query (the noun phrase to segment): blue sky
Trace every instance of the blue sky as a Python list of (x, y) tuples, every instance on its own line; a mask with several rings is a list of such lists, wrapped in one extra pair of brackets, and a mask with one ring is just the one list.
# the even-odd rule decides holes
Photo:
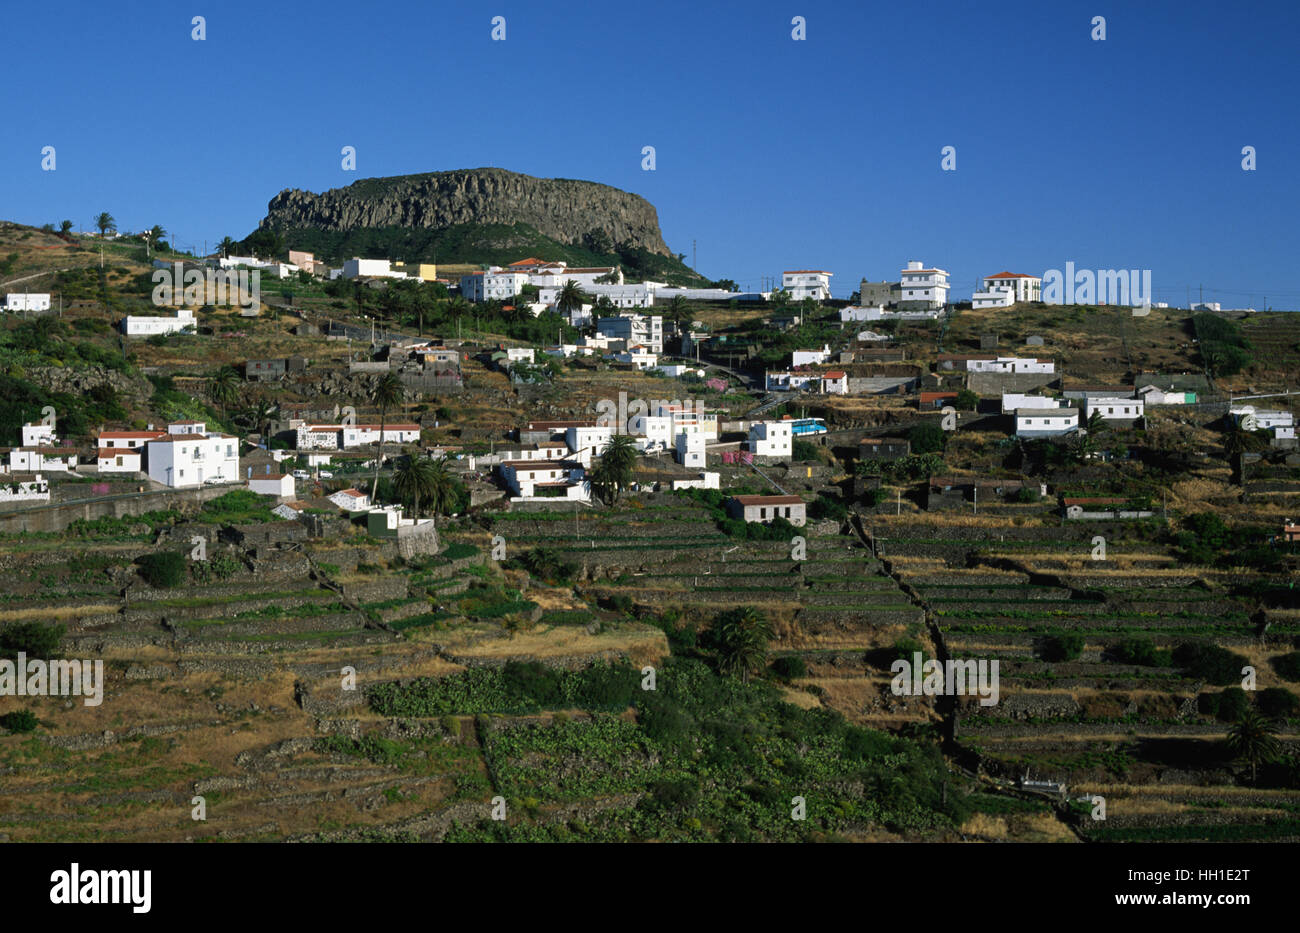
[[(33, 224), (71, 219), (80, 228), (108, 209), (124, 231), (161, 223), (184, 248), (252, 232), (276, 192), (291, 187), (320, 191), (367, 177), (493, 165), (539, 176), (589, 179), (639, 193), (656, 205), (668, 246), (690, 257), (696, 241), (699, 271), (753, 288), (784, 269), (830, 269), (836, 296), (846, 297), (863, 277), (894, 280), (909, 258), (950, 270), (956, 296), (968, 296), (977, 278), (1007, 269), (1038, 274), (1049, 268), (1151, 268), (1156, 299), (1185, 302), (1188, 289), (1229, 306), (1300, 308), (1294, 207), (1300, 200), (1296, 46), (1300, 5), (1288, 2), (916, 2), (893, 5), (759, 0), (598, 4), (545, 2), (247, 4), (247, 3), (8, 4), (4, 15), (8, 38), (28, 36), (38, 64), (6, 70), (0, 89), (8, 119), (0, 159), (0, 218)], [(342, 171), (340, 148), (357, 148), (357, 172)], [(56, 146), (57, 170), (41, 171), (41, 147)], [(195, 14), (206, 16), (207, 40), (190, 39)], [(956, 171), (940, 170), (942, 147), (956, 148)], [(656, 147), (656, 171), (641, 170), (643, 145)], [(495, 15), (506, 16), (506, 41), (489, 38)], [(1243, 172), (1241, 149), (1256, 148), (1258, 170)], [(1096, 15), (1106, 16), (1106, 41), (1089, 37)], [(806, 41), (790, 38), (795, 15), (806, 18)]]

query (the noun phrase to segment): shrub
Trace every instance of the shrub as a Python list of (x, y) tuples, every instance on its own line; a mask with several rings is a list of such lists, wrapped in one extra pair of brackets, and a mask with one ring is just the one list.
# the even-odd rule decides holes
[(462, 542), (453, 542), (448, 545), (441, 555), (449, 560), (457, 560), (476, 555), (480, 550), (474, 545)]
[(807, 667), (803, 658), (796, 656), (783, 656), (774, 660), (771, 667), (774, 674), (785, 681), (805, 676)]
[(503, 684), (507, 692), (511, 696), (541, 707), (552, 707), (558, 705), (561, 699), (560, 678), (559, 672), (539, 662), (527, 662), (511, 661), (506, 664), (502, 673)]
[(1219, 693), (1216, 715), (1219, 720), (1225, 722), (1236, 722), (1250, 707), (1249, 697), (1242, 688), (1234, 686), (1226, 688)]
[(806, 461), (819, 459), (819, 449), (817, 444), (801, 439), (796, 439), (792, 441), (792, 461)]
[(13, 733), (26, 733), (34, 731), (38, 724), (38, 720), (34, 713), (25, 709), (8, 713), (0, 716), (0, 727), (8, 730)]
[(1286, 718), (1295, 714), (1300, 705), (1300, 700), (1292, 693), (1284, 688), (1276, 687), (1270, 687), (1259, 692), (1257, 699), (1257, 704), (1261, 713), (1270, 718)]
[(914, 455), (943, 452), (946, 444), (946, 434), (938, 423), (934, 421), (928, 421), (917, 425), (909, 431), (908, 436), (911, 451)]
[(1058, 662), (1074, 660), (1080, 656), (1084, 643), (1084, 638), (1082, 634), (1070, 632), (1045, 638), (1040, 648), (1040, 656), (1045, 660), (1051, 662)]
[(958, 391), (954, 404), (957, 409), (965, 411), (973, 411), (978, 407), (979, 399), (978, 394), (969, 389), (964, 388)]
[(1217, 645), (1193, 642), (1186, 642), (1175, 648), (1172, 654), (1172, 660), (1175, 665), (1183, 669), (1190, 675), (1217, 686), (1226, 686), (1239, 680), (1246, 659)]
[(36, 622), (13, 622), (0, 629), (0, 658), (15, 659), (20, 651), (30, 658), (39, 658), (50, 659), (58, 657), (59, 647), (66, 628), (62, 624), (46, 625)]
[(151, 586), (158, 588), (171, 588), (179, 586), (186, 580), (187, 563), (183, 553), (174, 551), (167, 551), (143, 555), (135, 561), (139, 568), (140, 576)]
[(1270, 663), (1275, 672), (1284, 679), (1290, 682), (1300, 682), (1300, 650), (1273, 658)]
[(808, 507), (808, 515), (816, 520), (827, 519), (843, 522), (847, 517), (848, 511), (846, 506), (837, 499), (820, 494)]
[(1125, 639), (1109, 648), (1109, 654), (1115, 662), (1147, 666), (1169, 666), (1172, 662), (1171, 651), (1158, 649), (1151, 639), (1143, 636)]

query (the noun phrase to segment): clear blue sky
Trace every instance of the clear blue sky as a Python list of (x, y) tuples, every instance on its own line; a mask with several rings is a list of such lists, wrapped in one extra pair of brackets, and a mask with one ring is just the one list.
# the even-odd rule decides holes
[[(0, 86), (7, 126), (0, 152), (0, 218), (33, 224), (72, 219), (80, 228), (107, 209), (126, 231), (161, 223), (183, 248), (249, 234), (278, 190), (294, 187), (320, 192), (366, 177), (493, 165), (538, 176), (589, 179), (639, 193), (656, 205), (668, 246), (690, 258), (694, 239), (701, 273), (752, 287), (785, 269), (833, 270), (835, 295), (846, 297), (862, 278), (895, 279), (908, 258), (947, 268), (957, 296), (968, 296), (978, 277), (1006, 270), (1039, 274), (1049, 268), (1150, 268), (1157, 299), (1184, 302), (1187, 286), (1229, 306), (1300, 307), (1295, 206), (1300, 200), (1300, 136), (1296, 116), (1300, 3), (1041, 1), (976, 3), (963, 0), (882, 4), (754, 0), (591, 4), (563, 2), (321, 3), (11, 3), (5, 9), (6, 44), (31, 52), (33, 65), (7, 65)], [(490, 41), (491, 17), (506, 16), (507, 41)], [(340, 169), (342, 146), (358, 149), (356, 173)], [(940, 149), (956, 147), (957, 171), (940, 171)], [(56, 146), (57, 171), (40, 171), (41, 149)], [(206, 15), (207, 41), (190, 39), (194, 14)], [(641, 148), (657, 150), (657, 171), (641, 171)], [(1245, 145), (1257, 148), (1258, 170), (1240, 169)], [(1089, 38), (1095, 15), (1106, 16), (1107, 40)], [(793, 16), (806, 17), (807, 40), (791, 40)]]

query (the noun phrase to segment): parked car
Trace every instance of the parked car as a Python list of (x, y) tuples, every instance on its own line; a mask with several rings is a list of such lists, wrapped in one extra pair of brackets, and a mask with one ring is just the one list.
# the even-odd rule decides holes
[(295, 480), (310, 480), (310, 474), (305, 470), (294, 470), (292, 474)]
[(332, 479), (334, 476), (333, 472), (322, 470), (318, 471), (318, 476), (323, 479)]

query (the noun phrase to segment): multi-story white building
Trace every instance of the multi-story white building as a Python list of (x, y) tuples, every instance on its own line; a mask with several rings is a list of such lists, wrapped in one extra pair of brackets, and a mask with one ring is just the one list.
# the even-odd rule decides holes
[[(1004, 290), (1009, 293), (1010, 300), (1007, 304), (1016, 303), (1041, 301), (1041, 293), (1042, 281), (1040, 277), (1006, 271), (984, 278), (985, 295), (1000, 293)], [(974, 297), (977, 298), (982, 294), (977, 292)]]
[(818, 301), (828, 300), (831, 296), (829, 280), (833, 273), (822, 270), (795, 270), (783, 272), (782, 289), (787, 292), (792, 300), (799, 301), (808, 298)]
[(636, 370), (643, 371), (654, 369), (657, 365), (657, 355), (640, 347), (633, 347), (626, 351), (614, 354), (614, 360), (620, 363), (633, 366)]
[(461, 295), (468, 300), (476, 302), (491, 300), (504, 301), (514, 299), (520, 292), (523, 286), (529, 283), (528, 275), (494, 266), (485, 271), (473, 272), (461, 277)]
[(1027, 408), (1015, 410), (1016, 436), (1029, 438), (1059, 436), (1077, 431), (1079, 427), (1079, 412), (1077, 408), (1054, 409)]
[(198, 486), (214, 483), (231, 483), (239, 481), (238, 438), (217, 432), (207, 433), (205, 421), (182, 421), (169, 424), (165, 435), (160, 438), (148, 441), (146, 447), (146, 459), (148, 475), (153, 480), (175, 488)]
[(590, 501), (590, 485), (585, 478), (585, 470), (581, 464), (569, 461), (551, 462), (521, 461), (508, 461), (499, 464), (499, 472), (504, 483), (515, 498), (524, 500), (551, 499), (582, 501)]
[(657, 315), (644, 315), (633, 313), (623, 313), (617, 315), (597, 318), (596, 325), (598, 334), (614, 340), (625, 340), (628, 347), (641, 343), (650, 353), (663, 354), (663, 332), (662, 317)]
[[(606, 298), (617, 308), (648, 308), (654, 304), (661, 283), (648, 282), (619, 284), (598, 284), (582, 285), (582, 291), (593, 299)], [(538, 296), (538, 301), (548, 306), (556, 305), (563, 285), (540, 285)], [(575, 308), (571, 313), (571, 318), (584, 313)]]
[(6, 293), (2, 310), (12, 312), (38, 312), (51, 310), (51, 296), (47, 293)]
[(747, 442), (748, 449), (757, 456), (790, 458), (792, 454), (793, 427), (789, 421), (760, 421), (751, 425)]
[(675, 437), (675, 451), (677, 462), (686, 467), (704, 467), (706, 460), (706, 448), (704, 435), (698, 433), (682, 432)]
[(1144, 416), (1145, 403), (1143, 399), (1135, 398), (1099, 397), (1083, 399), (1084, 416), (1085, 420), (1091, 418), (1094, 413), (1099, 413), (1102, 419), (1108, 421), (1130, 421)]
[(1063, 407), (1068, 404), (1065, 400), (1056, 399), (1038, 395), (1015, 393), (1003, 393), (1001, 399), (1001, 409), (1003, 414), (1010, 414), (1019, 409), (1055, 409)]
[(643, 451), (660, 450), (667, 449), (673, 442), (673, 418), (667, 415), (638, 415), (630, 419), (629, 431), (637, 438), (637, 446)]
[(900, 289), (898, 306), (903, 309), (932, 310), (942, 308), (947, 304), (949, 287), (948, 274), (945, 270), (934, 268), (926, 268), (921, 261), (909, 261), (906, 269), (901, 271)]
[(668, 416), (671, 420), (670, 434), (675, 437), (678, 433), (700, 433), (707, 440), (717, 441), (719, 435), (718, 413), (714, 412), (706, 412), (698, 405), (660, 403), (655, 406), (652, 414), (659, 416)]
[(127, 336), (148, 336), (177, 333), (197, 327), (193, 309), (187, 308), (179, 308), (175, 317), (151, 316), (127, 316), (122, 319), (122, 331)]

